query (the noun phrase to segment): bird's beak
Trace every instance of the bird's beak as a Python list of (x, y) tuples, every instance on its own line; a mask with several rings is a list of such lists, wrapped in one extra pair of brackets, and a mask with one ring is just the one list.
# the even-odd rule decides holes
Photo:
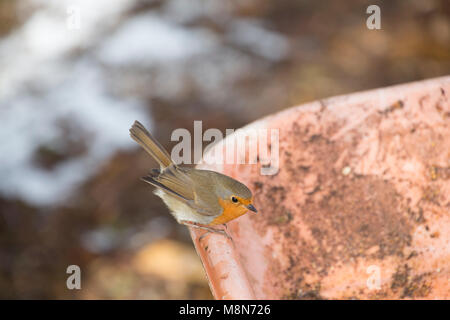
[(251, 204), (247, 205), (249, 206), (246, 206), (248, 209), (256, 213), (257, 211), (255, 207)]

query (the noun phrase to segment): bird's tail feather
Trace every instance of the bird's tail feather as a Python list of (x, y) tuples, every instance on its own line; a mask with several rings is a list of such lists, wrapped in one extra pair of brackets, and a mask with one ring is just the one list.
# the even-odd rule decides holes
[(145, 128), (140, 122), (136, 121), (130, 129), (130, 136), (146, 151), (159, 163), (162, 169), (163, 169), (171, 165), (175, 165), (172, 161), (170, 156), (168, 153), (160, 144)]

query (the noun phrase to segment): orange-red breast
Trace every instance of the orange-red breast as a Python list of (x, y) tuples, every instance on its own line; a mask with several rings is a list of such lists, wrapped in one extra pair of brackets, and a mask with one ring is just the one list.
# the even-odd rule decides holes
[(141, 178), (146, 182), (156, 187), (155, 194), (159, 196), (168, 207), (178, 223), (224, 234), (224, 231), (211, 227), (226, 223), (244, 214), (249, 210), (257, 212), (252, 203), (253, 199), (252, 193), (245, 185), (230, 177), (213, 171), (182, 167), (175, 164), (165, 149), (151, 135), (140, 122), (136, 121), (130, 129), (130, 136), (160, 164), (160, 169), (153, 169), (149, 175)]

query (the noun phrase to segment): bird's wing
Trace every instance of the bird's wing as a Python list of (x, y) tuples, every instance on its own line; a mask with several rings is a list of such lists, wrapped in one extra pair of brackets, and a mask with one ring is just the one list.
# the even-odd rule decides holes
[[(210, 216), (215, 216), (221, 213), (222, 208), (220, 206), (217, 201), (204, 201), (206, 193), (208, 194), (202, 186), (192, 180), (188, 172), (194, 169), (178, 168), (180, 167), (170, 166), (161, 171), (156, 169), (149, 175), (141, 179), (146, 182), (160, 188), (192, 208), (201, 215)], [(209, 190), (209, 195), (213, 191)]]

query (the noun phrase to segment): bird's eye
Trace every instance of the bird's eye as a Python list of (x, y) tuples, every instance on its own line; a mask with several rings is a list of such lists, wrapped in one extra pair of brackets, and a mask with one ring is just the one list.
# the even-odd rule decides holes
[(237, 203), (238, 201), (238, 199), (237, 198), (233, 196), (232, 199), (231, 197), (232, 202)]

